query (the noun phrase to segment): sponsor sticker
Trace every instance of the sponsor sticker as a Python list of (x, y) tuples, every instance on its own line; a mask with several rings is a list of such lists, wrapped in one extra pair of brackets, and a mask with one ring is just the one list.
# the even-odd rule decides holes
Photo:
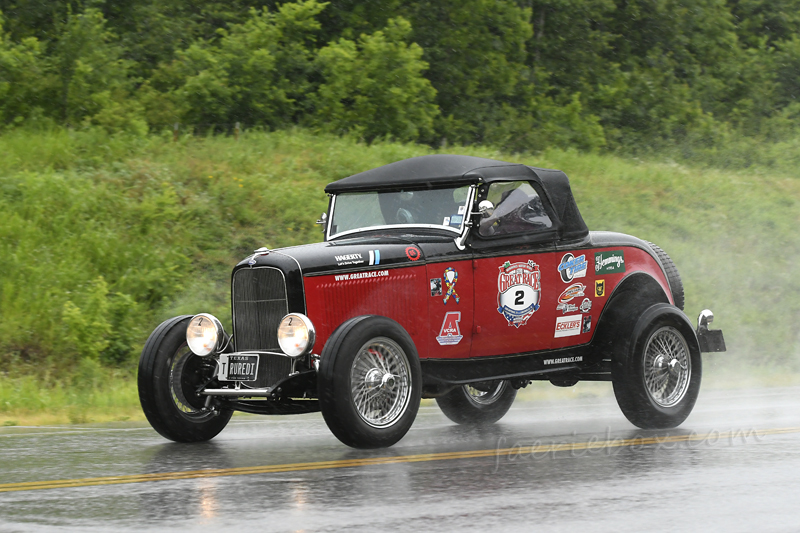
[(461, 205), (459, 206), (458, 207), (458, 214), (460, 215), (464, 215), (466, 212), (466, 205)]
[(597, 280), (595, 280), (595, 297), (604, 297), (605, 295), (605, 280), (601, 279)]
[(452, 215), (454, 216), (450, 217), (449, 225), (452, 226), (456, 227), (460, 226), (463, 220), (463, 215)]
[(459, 324), (461, 319), (461, 312), (447, 312), (444, 318), (440, 332), (436, 339), (440, 345), (456, 345), (462, 340), (463, 336), (461, 333)]
[(498, 311), (506, 318), (509, 326), (519, 327), (526, 324), (529, 318), (539, 309), (541, 292), (540, 279), (540, 270), (537, 264), (530, 260), (526, 262), (519, 262), (512, 264), (508, 261), (499, 267), (498, 282)]
[(548, 359), (544, 359), (543, 362), (544, 365), (563, 364), (578, 362), (583, 362), (583, 356), (573, 356), (571, 357), (567, 357)]
[(369, 265), (379, 265), (380, 263), (380, 251), (376, 249), (377, 250), (370, 250), (369, 253)]
[(580, 306), (580, 310), (584, 313), (588, 313), (591, 310), (592, 306), (592, 302), (589, 298), (585, 298), (582, 302)]
[(595, 273), (598, 274), (625, 273), (625, 267), (624, 250), (614, 250), (616, 251), (600, 252), (595, 252)]
[(339, 266), (363, 264), (365, 262), (361, 253), (355, 253), (353, 254), (347, 254), (333, 256)]
[(578, 297), (584, 297), (586, 286), (580, 283), (574, 283), (564, 290), (559, 297), (559, 302), (556, 308), (557, 310), (561, 310), (565, 313), (577, 310), (577, 307), (567, 303)]
[(582, 334), (583, 333), (587, 333), (591, 331), (592, 318), (591, 315), (587, 315), (583, 317), (582, 331), (581, 329)]
[(347, 274), (335, 275), (335, 281), (344, 281), (361, 279), (376, 278), (381, 278), (389, 276), (389, 270), (381, 270), (379, 271), (358, 272)]
[(430, 285), (431, 297), (442, 296), (442, 278), (431, 278), (430, 281)]
[(442, 225), (447, 226), (451, 225), (450, 224), (450, 217), (445, 217), (444, 216)]
[(455, 291), (455, 286), (457, 282), (458, 278), (458, 273), (452, 267), (448, 267), (444, 272), (444, 280), (446, 287), (446, 293), (442, 303), (447, 304), (451, 297), (453, 298), (456, 304), (458, 304), (460, 300), (459, 296)]
[(556, 320), (554, 337), (557, 338), (580, 335), (582, 324), (582, 315), (571, 315), (567, 316), (557, 317)]
[(420, 250), (416, 247), (414, 246), (410, 246), (405, 249), (406, 256), (407, 256), (409, 260), (414, 261), (418, 260), (420, 258), (421, 254)]
[(568, 253), (563, 256), (559, 265), (558, 270), (563, 281), (567, 283), (571, 281), (575, 278), (581, 278), (586, 276), (588, 264), (586, 260), (585, 253), (577, 257), (570, 253)]

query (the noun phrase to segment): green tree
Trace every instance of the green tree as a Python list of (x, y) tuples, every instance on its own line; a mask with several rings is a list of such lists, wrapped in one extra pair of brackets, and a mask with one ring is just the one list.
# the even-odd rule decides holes
[(723, 0), (625, 0), (616, 3), (616, 9), (604, 12), (602, 23), (608, 45), (602, 51), (604, 73), (597, 78), (591, 90), (583, 90), (583, 100), (588, 109), (599, 116), (613, 147), (619, 147), (635, 143), (644, 145), (683, 138), (689, 131), (706, 129), (713, 117), (728, 118), (739, 102), (743, 103), (750, 96), (748, 83), (754, 72), (746, 69), (730, 11)]
[(53, 84), (52, 76), (48, 72), (42, 43), (36, 37), (27, 37), (16, 43), (12, 42), (11, 36), (4, 31), (4, 17), (0, 11), (0, 125), (11, 123), (21, 124), (25, 119), (42, 115), (43, 107), (46, 103), (47, 87)]
[(531, 11), (507, 0), (437, 0), (426, 2), (415, 2), (405, 8), (414, 29), (411, 39), (424, 49), (423, 58), (430, 66), (427, 76), (438, 93), (436, 101), (441, 111), (441, 118), (438, 123), (438, 134), (452, 141), (470, 143), (482, 142), (486, 124), (495, 119), (504, 106), (518, 107), (527, 103), (530, 95), (526, 87), (532, 83), (532, 76), (525, 64), (527, 53), (525, 44), (533, 34), (530, 21)]
[[(201, 40), (178, 52), (175, 60), (159, 69), (144, 91), (151, 93), (143, 97), (149, 102), (151, 124), (169, 120), (173, 117), (194, 124), (227, 124), (239, 121), (276, 128), (292, 123), (302, 111), (312, 69), (315, 32), (320, 28), (315, 16), (327, 5), (313, 0), (305, 0), (300, 2), (283, 4), (276, 12), (252, 10), (246, 22), (231, 26), (229, 30), (219, 30), (220, 40), (216, 42)], [(155, 105), (165, 95), (174, 104), (171, 110), (157, 109)]]
[(418, 45), (405, 43), (412, 30), (409, 22), (402, 18), (389, 20), (385, 28), (370, 35), (362, 35), (357, 42), (345, 39), (330, 44), (319, 51), (316, 63), (322, 77), (322, 82), (312, 100), (314, 108), (311, 122), (322, 130), (355, 133), (370, 141), (379, 137), (390, 136), (400, 140), (411, 141), (430, 135), (433, 130), (433, 121), (438, 111), (434, 103), (435, 91), (423, 74), (428, 65), (421, 59), (423, 52)]
[(614, 69), (607, 56), (612, 47), (614, 36), (608, 29), (608, 24), (617, 8), (613, 0), (520, 0), (519, 5), (531, 10), (532, 35), (526, 44), (528, 52), (527, 63), (536, 69), (539, 75), (545, 75), (548, 88), (554, 93), (565, 93), (586, 92), (607, 78), (609, 69)]
[(12, 41), (19, 42), (28, 37), (35, 37), (42, 42), (50, 41), (56, 33), (56, 27), (59, 21), (66, 19), (69, 13), (78, 12), (82, 9), (84, 0), (63, 0), (48, 2), (37, 0), (0, 0), (0, 12), (4, 13), (8, 23), (7, 30)]
[(400, 0), (331, 0), (328, 7), (319, 17), (322, 29), (319, 35), (324, 42), (331, 42), (341, 38), (356, 40), (360, 34), (371, 34), (384, 28), (387, 24), (389, 19), (404, 13), (402, 7), (404, 3)]
[(800, 1), (796, 0), (727, 0), (736, 27), (736, 31), (740, 41), (747, 47), (760, 48), (765, 43), (769, 45), (781, 41), (791, 40), (800, 30)]
[(273, 3), (268, 1), (249, 0), (137, 0), (122, 2), (115, 0), (92, 0), (92, 5), (100, 9), (108, 23), (108, 27), (120, 37), (120, 43), (124, 50), (124, 58), (136, 61), (136, 74), (147, 78), (159, 64), (172, 61), (177, 51), (184, 50), (199, 39), (216, 42), (221, 38), (219, 31), (248, 20), (251, 8), (260, 9)]
[(121, 129), (141, 133), (146, 132), (146, 124), (141, 116), (142, 110), (138, 102), (130, 98), (134, 80), (130, 77), (131, 62), (122, 59), (122, 49), (116, 44), (114, 35), (107, 30), (105, 19), (97, 9), (88, 9), (82, 13), (69, 15), (61, 28), (51, 56), (52, 66), (59, 82), (52, 103), (56, 115), (67, 124), (74, 126), (87, 125), (98, 125), (112, 131)]

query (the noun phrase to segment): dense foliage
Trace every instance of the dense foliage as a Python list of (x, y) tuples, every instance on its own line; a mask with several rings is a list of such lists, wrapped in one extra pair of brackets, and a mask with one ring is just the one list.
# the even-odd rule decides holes
[(75, 128), (97, 125), (109, 131), (163, 131), (176, 123), (200, 131), (230, 131), (237, 121), (247, 128), (281, 129), (298, 125), (334, 133), (350, 132), (368, 141), (386, 137), (427, 143), (490, 144), (516, 151), (534, 152), (549, 146), (635, 150), (645, 147), (678, 146), (689, 152), (744, 138), (773, 141), (794, 137), (800, 109), (800, 0), (434, 0), (403, 2), (396, 0), (301, 0), (283, 3), (272, 0), (75, 0), (48, 3), (35, 0), (0, 0), (0, 127), (66, 125)]

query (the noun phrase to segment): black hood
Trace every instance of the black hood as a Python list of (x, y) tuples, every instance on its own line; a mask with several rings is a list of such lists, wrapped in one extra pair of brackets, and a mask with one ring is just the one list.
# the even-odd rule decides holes
[(424, 254), (421, 247), (413, 240), (397, 237), (378, 236), (374, 237), (332, 241), (277, 249), (262, 253), (255, 253), (238, 264), (236, 268), (263, 266), (275, 266), (283, 269), (292, 268), (301, 270), (303, 276), (327, 273), (335, 273), (412, 264), (425, 262)]

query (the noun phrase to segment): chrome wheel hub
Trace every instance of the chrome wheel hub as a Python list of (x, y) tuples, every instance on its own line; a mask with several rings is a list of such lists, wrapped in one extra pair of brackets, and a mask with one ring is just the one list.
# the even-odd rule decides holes
[(671, 407), (677, 404), (685, 397), (691, 379), (691, 361), (688, 347), (683, 337), (674, 327), (662, 327), (653, 333), (648, 340), (644, 352), (644, 375), (645, 387), (649, 395), (655, 403), (662, 407)]
[(397, 343), (387, 337), (378, 337), (367, 342), (356, 354), (351, 369), (351, 397), (356, 410), (363, 421), (374, 428), (386, 428), (397, 422), (407, 409), (411, 395), (411, 369), (406, 354)]

